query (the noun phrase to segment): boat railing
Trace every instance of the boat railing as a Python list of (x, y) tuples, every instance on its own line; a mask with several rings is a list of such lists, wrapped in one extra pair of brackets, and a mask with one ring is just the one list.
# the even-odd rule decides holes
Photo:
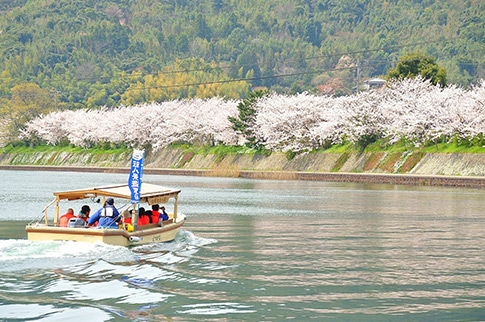
[(48, 225), (47, 210), (50, 206), (56, 202), (57, 198), (56, 198), (50, 202), (50, 203), (46, 205), (39, 215), (32, 220), (28, 225), (30, 226), (39, 225), (44, 218), (45, 223), (46, 227)]

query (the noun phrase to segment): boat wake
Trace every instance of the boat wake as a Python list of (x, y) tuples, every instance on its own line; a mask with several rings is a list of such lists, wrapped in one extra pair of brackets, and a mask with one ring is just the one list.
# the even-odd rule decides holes
[(138, 246), (133, 247), (132, 250), (136, 252), (147, 252), (156, 251), (154, 252), (163, 251), (179, 251), (184, 249), (188, 247), (200, 247), (208, 245), (217, 242), (217, 240), (213, 239), (199, 237), (193, 234), (192, 232), (184, 230), (179, 230), (176, 237), (172, 242), (164, 243), (160, 243), (146, 244)]
[(112, 262), (129, 261), (133, 254), (127, 249), (123, 247), (107, 245), (100, 243), (91, 244), (68, 241), (34, 241), (14, 239), (0, 241), (0, 271), (9, 272), (24, 270), (31, 270), (57, 268), (75, 265), (83, 262), (101, 259)]
[(175, 253), (181, 253), (185, 254), (197, 251), (200, 247), (217, 242), (216, 240), (197, 237), (191, 231), (180, 230), (177, 235), (174, 241), (165, 243), (159, 243), (137, 246), (129, 248), (121, 246), (115, 246), (102, 243), (88, 243), (68, 241), (31, 241), (23, 239), (14, 239), (0, 240), (0, 272), (15, 272), (27, 270), (61, 269), (67, 267), (71, 267), (85, 263), (92, 263), (101, 260), (110, 263), (130, 263), (137, 262), (141, 260), (152, 260), (162, 255), (165, 262), (177, 262), (174, 256), (166, 256)]

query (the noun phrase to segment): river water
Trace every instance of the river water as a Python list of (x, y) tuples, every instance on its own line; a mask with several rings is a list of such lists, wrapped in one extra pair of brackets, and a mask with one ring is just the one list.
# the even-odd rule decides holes
[[(485, 190), (299, 181), (284, 181), (178, 176), (145, 175), (144, 181), (183, 189), (179, 199), (179, 210), (188, 216), (188, 220), (173, 242), (131, 248), (70, 242), (31, 242), (26, 239), (25, 224), (39, 215), (44, 206), (53, 199), (52, 192), (128, 181), (125, 174), (14, 171), (0, 171), (0, 321), (152, 321), (247, 320), (251, 321), (308, 320), (382, 321), (437, 320), (485, 320)], [(99, 206), (90, 203), (92, 210)], [(82, 204), (75, 204), (76, 212)]]

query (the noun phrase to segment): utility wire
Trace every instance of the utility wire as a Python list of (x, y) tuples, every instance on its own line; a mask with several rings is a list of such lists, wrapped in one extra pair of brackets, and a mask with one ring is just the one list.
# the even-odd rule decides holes
[[(246, 82), (260, 80), (273, 79), (287, 77), (307, 75), (332, 72), (335, 71), (340, 71), (356, 69), (358, 66), (350, 66), (352, 67), (335, 68), (319, 70), (307, 71), (274, 75), (224, 80), (221, 80), (193, 83), (156, 86), (145, 86), (138, 88), (132, 88), (128, 87), (127, 90), (137, 90), (160, 89), (164, 89), (186, 87), (228, 83), (241, 82)], [(372, 65), (368, 64), (363, 65), (366, 67), (370, 67), (382, 65), (392, 65), (400, 62), (404, 62), (427, 59), (436, 59), (436, 57), (427, 56), (413, 59), (393, 61), (375, 60), (363, 60), (367, 62), (371, 61), (376, 63)], [(374, 51), (384, 50), (381, 48), (379, 49), (373, 49), (351, 52), (328, 55), (313, 57), (308, 57), (303, 59), (314, 59), (326, 57), (349, 55)], [(23, 94), (22, 97), (30, 97), (44, 95), (43, 93), (31, 93), (27, 94)], [(394, 48), (401, 48), (423, 43), (416, 43), (405, 45), (391, 47)], [(467, 64), (465, 63), (461, 65), (479, 66), (483, 66), (483, 64)], [(479, 49), (470, 52), (484, 52), (485, 49)], [(180, 72), (200, 71), (198, 70), (187, 70), (183, 71), (175, 71)], [(10, 95), (0, 95), (0, 97), (13, 97)], [(208, 68), (200, 69), (201, 70), (208, 70)], [(59, 95), (59, 92), (54, 93)], [(452, 40), (451, 38), (446, 41)], [(427, 43), (431, 42), (422, 42)]]
[[(380, 48), (363, 50), (351, 52), (341, 53), (343, 52), (338, 53), (322, 55), (316, 56), (304, 57), (298, 60), (289, 60), (285, 62), (300, 62), (303, 60), (315, 60), (325, 58), (329, 58), (337, 56), (341, 56), (361, 54), (366, 53), (384, 50), (397, 49), (401, 49), (407, 47), (416, 46), (426, 44), (430, 44), (442, 42), (446, 42), (458, 39), (458, 37), (448, 38), (448, 39), (432, 41), (420, 42), (409, 44), (397, 46), (387, 46)], [(214, 69), (229, 69), (235, 67), (241, 68), (242, 67), (250, 67), (255, 64), (248, 64), (244, 65), (233, 65), (219, 66), (211, 68), (204, 68), (188, 70), (163, 71), (159, 73), (164, 74), (171, 74), (191, 72), (200, 71), (204, 71)]]
[[(207, 85), (228, 83), (235, 82), (252, 81), (259, 80), (272, 79), (284, 77), (298, 76), (310, 74), (318, 74), (336, 71), (354, 70), (358, 66), (352, 66), (346, 67), (327, 69), (310, 71), (297, 72), (293, 73), (265, 76), (235, 79), (214, 81), (182, 84), (167, 85), (157, 86), (146, 86), (139, 88), (131, 88), (131, 90), (137, 90), (160, 89), (178, 88), (182, 87), (199, 86)], [(434, 57), (426, 56), (427, 57), (422, 57), (404, 60), (394, 61), (384, 63), (386, 64), (393, 64), (401, 62), (405, 62), (421, 60), (433, 58)], [(126, 89), (130, 91), (130, 88)]]
[[(320, 74), (337, 71), (353, 70), (358, 68), (360, 66), (351, 66), (349, 67), (345, 67), (328, 69), (308, 71), (266, 76), (233, 79), (227, 80), (220, 80), (205, 82), (190, 83), (184, 84), (179, 84), (156, 86), (145, 86), (137, 88), (129, 88), (126, 90), (139, 91), (143, 91), (151, 89), (165, 89), (208, 85), (229, 83), (240, 82), (248, 82), (258, 80), (272, 79), (286, 77), (307, 75), (310, 74)], [(379, 63), (372, 65), (365, 64), (364, 66), (369, 67), (379, 65), (395, 64), (404, 62), (417, 61), (427, 59), (432, 59), (435, 57), (428, 56), (423, 57), (394, 61), (382, 61)], [(362, 68), (361, 64), (360, 68)]]
[[(315, 74), (321, 74), (336, 71), (341, 71), (357, 69), (359, 66), (351, 66), (349, 67), (335, 68), (319, 70), (307, 71), (283, 74), (254, 77), (224, 80), (220, 80), (204, 82), (182, 84), (178, 84), (157, 86), (145, 86), (137, 88), (136, 87), (132, 88), (128, 87), (127, 90), (137, 91), (143, 91), (151, 89), (165, 89), (207, 85), (220, 84), (239, 82), (247, 82), (259, 80), (273, 79), (287, 77)], [(419, 60), (432, 59), (436, 57), (427, 56), (411, 59), (394, 61), (374, 60), (363, 60), (367, 63), (359, 67), (371, 67), (383, 65), (390, 65), (402, 62), (417, 61)], [(28, 93), (30, 94), (16, 95), (23, 97), (32, 97), (46, 94), (41, 93)], [(475, 64), (462, 64), (465, 65), (478, 66)], [(12, 97), (9, 95), (0, 95), (4, 97)], [(369, 61), (375, 62), (375, 64), (368, 64)], [(485, 51), (485, 50), (475, 50), (478, 51)]]
[[(284, 60), (277, 63), (282, 63), (282, 65), (294, 62), (298, 62), (310, 60), (317, 60), (326, 58), (357, 55), (362, 54), (379, 51), (388, 51), (390, 50), (395, 51), (398, 49), (415, 46), (447, 42), (456, 40), (461, 38), (457, 36), (453, 37), (439, 40), (410, 43), (402, 45), (390, 46), (386, 46), (378, 48), (361, 50), (357, 51), (347, 52), (340, 52), (338, 53), (321, 55), (317, 56), (303, 57), (297, 60), (292, 59), (290, 60)], [(158, 71), (158, 74), (168, 74), (166, 75), (175, 74), (186, 73), (202, 71), (207, 71), (220, 69), (241, 68), (245, 68), (254, 66), (256, 64), (250, 64), (238, 65), (233, 64), (229, 65), (225, 65), (212, 67), (208, 67), (192, 69), (184, 69), (169, 71)], [(111, 79), (119, 79), (128, 78), (132, 77), (131, 73), (130, 75), (115, 77), (108, 78)], [(94, 79), (98, 80), (100, 79), (95, 77), (89, 78), (80, 78), (82, 79), (89, 80)], [(138, 76), (143, 77), (143, 74)]]

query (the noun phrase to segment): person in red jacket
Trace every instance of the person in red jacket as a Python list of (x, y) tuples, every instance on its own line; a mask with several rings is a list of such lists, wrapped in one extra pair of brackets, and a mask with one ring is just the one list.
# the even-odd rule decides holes
[(75, 218), (74, 212), (72, 208), (69, 208), (66, 213), (62, 216), (60, 218), (59, 223), (59, 227), (67, 227), (68, 223), (71, 218)]
[(142, 207), (139, 208), (138, 226), (140, 226), (145, 225), (150, 223), (150, 218), (146, 213), (144, 208)]
[(158, 204), (154, 204), (153, 206), (152, 204), (152, 217), (151, 222), (154, 223), (158, 223), (159, 221), (160, 214), (159, 209), (160, 209)]
[(154, 223), (153, 220), (153, 212), (151, 210), (147, 210), (145, 213), (145, 214), (149, 219), (149, 223)]
[(152, 219), (152, 223), (158, 223), (160, 219), (163, 221), (168, 220), (169, 218), (168, 214), (166, 213), (165, 208), (164, 206), (161, 207), (157, 204), (153, 205), (152, 206), (152, 212), (153, 214)]
[(122, 212), (122, 215), (124, 219), (124, 223), (127, 224), (132, 224), (132, 210), (129, 210), (127, 209)]

